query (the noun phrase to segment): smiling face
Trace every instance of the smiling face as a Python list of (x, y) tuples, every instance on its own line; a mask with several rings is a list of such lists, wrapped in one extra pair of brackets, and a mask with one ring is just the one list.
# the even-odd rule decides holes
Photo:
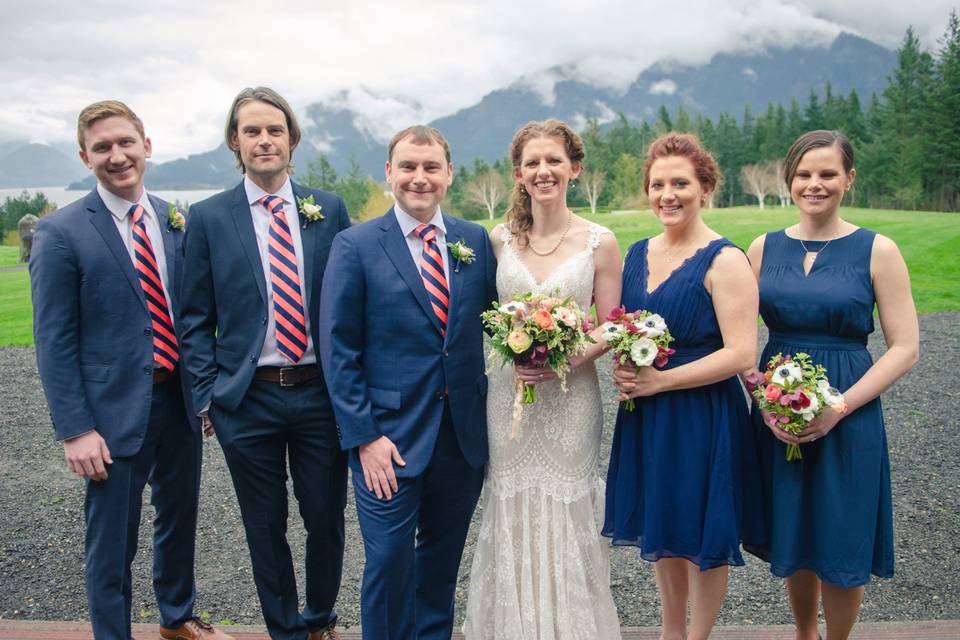
[(514, 178), (521, 183), (534, 202), (545, 206), (552, 204), (565, 204), (568, 183), (580, 174), (581, 162), (572, 162), (567, 154), (563, 140), (555, 137), (537, 137), (529, 140), (523, 147), (519, 167), (514, 168)]
[(241, 104), (237, 110), (237, 131), (231, 135), (230, 145), (233, 150), (238, 150), (247, 175), (257, 184), (270, 192), (277, 182), (285, 181), (291, 155), (290, 134), (284, 112), (268, 103), (257, 100), (250, 100)]
[(110, 192), (130, 202), (136, 202), (142, 193), (146, 161), (151, 155), (151, 144), (149, 138), (143, 138), (130, 120), (122, 116), (110, 116), (92, 122), (83, 133), (84, 148), (80, 150), (80, 157), (84, 163), (94, 174), (100, 183)]
[(403, 211), (422, 222), (426, 222), (432, 218), (444, 197), (453, 177), (453, 166), (447, 160), (443, 147), (439, 143), (419, 144), (414, 143), (410, 135), (396, 143), (385, 167), (387, 181), (397, 202)]
[(698, 216), (703, 201), (709, 194), (698, 181), (693, 163), (688, 158), (681, 156), (666, 156), (656, 159), (651, 165), (649, 171), (649, 187), (648, 194), (652, 210), (664, 226), (684, 225)]
[(854, 168), (848, 174), (844, 168), (841, 150), (835, 145), (810, 149), (801, 157), (790, 186), (791, 196), (802, 214), (813, 216), (829, 216), (836, 213), (844, 195), (851, 187), (856, 173)]

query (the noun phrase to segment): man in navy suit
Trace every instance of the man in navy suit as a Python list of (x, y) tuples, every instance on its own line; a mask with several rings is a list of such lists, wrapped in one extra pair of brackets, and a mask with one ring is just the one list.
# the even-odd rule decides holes
[(131, 564), (136, 550), (144, 485), (149, 481), (155, 510), (153, 579), (163, 638), (184, 640), (230, 638), (195, 617), (194, 553), (201, 460), (200, 424), (189, 403), (189, 381), (180, 366), (179, 325), (175, 321), (178, 301), (184, 216), (144, 190), (143, 175), (152, 148), (139, 118), (123, 103), (105, 100), (86, 107), (78, 117), (79, 156), (98, 179), (97, 188), (83, 198), (42, 219), (37, 227), (30, 264), (37, 362), (57, 438), (62, 441), (69, 469), (87, 480), (85, 508), (85, 578), (95, 639), (126, 640), (131, 637)]
[(481, 313), (496, 297), (495, 260), (486, 231), (481, 226), (443, 214), (439, 206), (454, 175), (448, 143), (436, 129), (416, 125), (397, 134), (390, 143), (385, 173), (397, 203), (382, 217), (339, 234), (334, 242), (323, 287), (320, 315), (320, 351), (341, 432), (341, 446), (349, 452), (359, 520), (364, 540), (366, 561), (361, 598), (362, 635), (371, 640), (450, 639), (457, 574), (469, 523), (481, 489), (488, 454), (486, 428), (486, 384)]
[[(245, 177), (239, 185), (192, 206), (186, 235), (182, 310), (184, 363), (194, 378), (193, 396), (207, 431), (216, 431), (233, 479), (246, 534), (258, 596), (270, 638), (284, 640), (336, 638), (334, 606), (341, 580), (346, 496), (346, 457), (340, 450), (329, 394), (315, 351), (318, 340), (318, 310), (327, 256), (335, 234), (351, 225), (344, 203), (337, 195), (300, 186), (289, 179), (291, 156), (300, 139), (300, 130), (289, 104), (270, 88), (241, 90), (230, 109), (225, 136)], [(286, 537), (288, 506), (287, 459), (306, 534), (305, 608), (300, 612), (293, 563)]]

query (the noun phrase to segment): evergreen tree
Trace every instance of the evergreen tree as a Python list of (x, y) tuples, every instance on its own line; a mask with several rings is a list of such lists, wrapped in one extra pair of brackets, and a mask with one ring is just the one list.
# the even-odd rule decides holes
[(806, 131), (818, 130), (826, 128), (826, 120), (816, 92), (812, 89), (809, 95), (808, 102), (804, 110), (804, 127)]

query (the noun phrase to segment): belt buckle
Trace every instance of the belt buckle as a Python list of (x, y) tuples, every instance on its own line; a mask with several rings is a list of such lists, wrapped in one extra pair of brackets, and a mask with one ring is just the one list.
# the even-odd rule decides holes
[(279, 370), (279, 383), (281, 388), (288, 388), (296, 386), (297, 382), (291, 380), (290, 382), (285, 381), (285, 372), (292, 376), (295, 373), (296, 369), (295, 367), (281, 367)]

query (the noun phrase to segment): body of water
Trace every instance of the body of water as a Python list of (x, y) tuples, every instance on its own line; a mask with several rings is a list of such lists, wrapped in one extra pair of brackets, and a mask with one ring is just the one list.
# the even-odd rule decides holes
[[(42, 192), (48, 200), (54, 203), (60, 208), (85, 196), (88, 192), (84, 191), (68, 190), (62, 187), (35, 187), (31, 188), (0, 188), (0, 203), (4, 202), (7, 197), (19, 197), (25, 190), (32, 196), (38, 192)], [(183, 206), (200, 201), (221, 191), (220, 189), (197, 190), (151, 190), (148, 185), (147, 189), (152, 194), (170, 202), (176, 202)]]

